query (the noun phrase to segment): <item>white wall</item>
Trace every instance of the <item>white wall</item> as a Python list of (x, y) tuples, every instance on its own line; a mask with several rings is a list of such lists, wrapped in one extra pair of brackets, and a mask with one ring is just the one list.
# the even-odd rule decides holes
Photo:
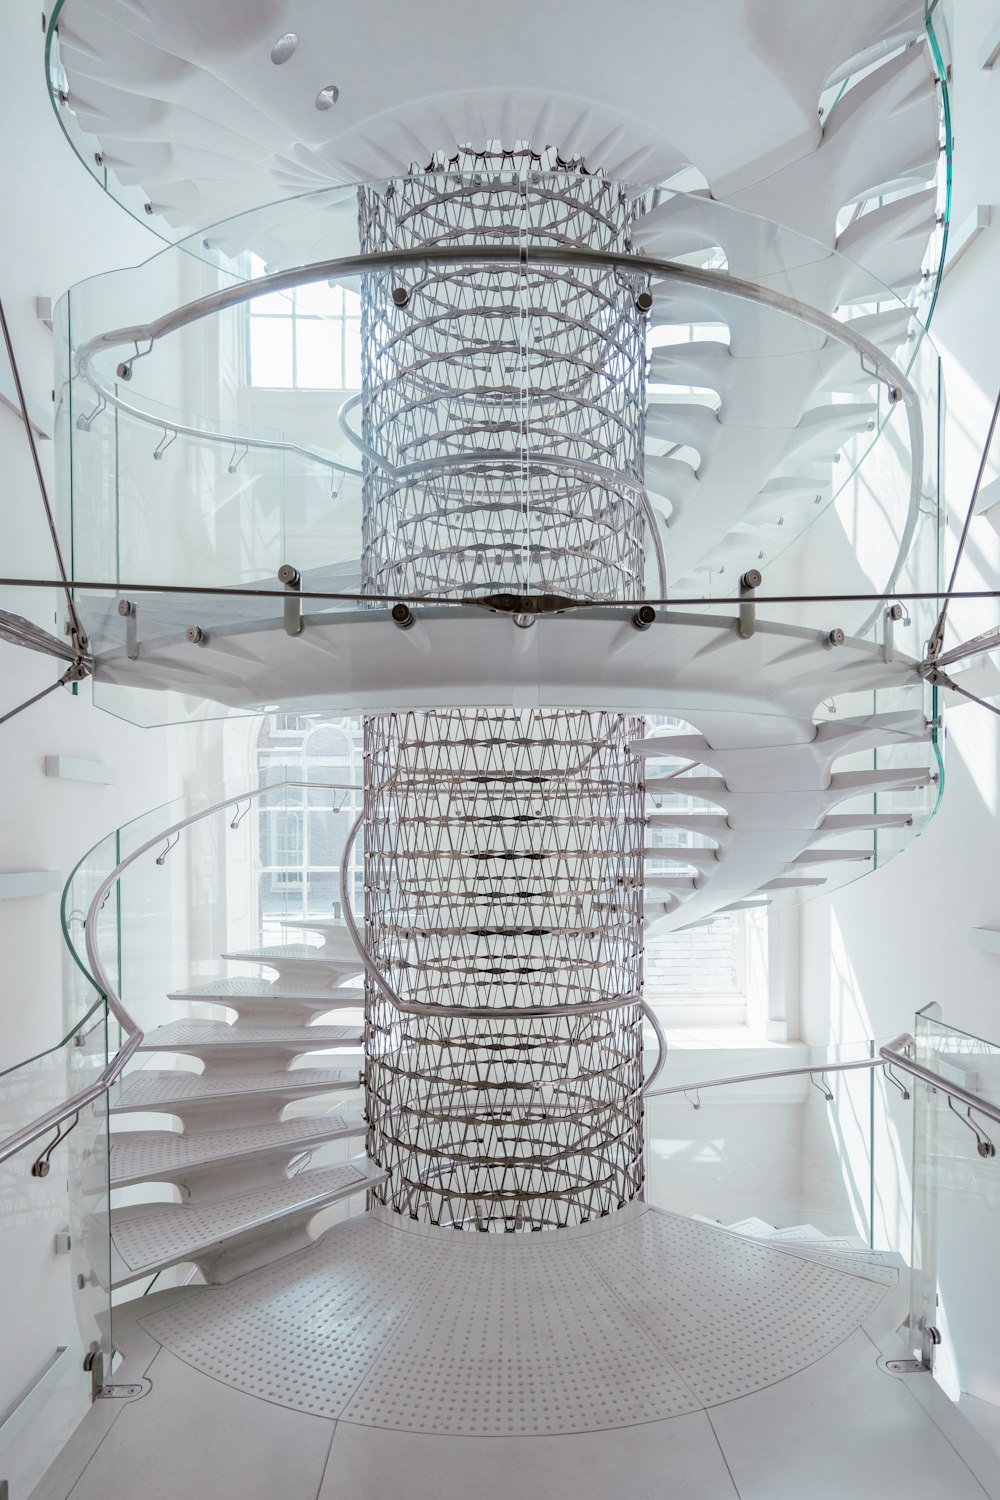
[[(986, 710), (971, 705), (946, 709), (946, 787), (942, 806), (927, 832), (888, 868), (802, 910), (801, 1012), (803, 1037), (815, 1045), (870, 1035), (885, 1038), (912, 1027), (914, 1010), (936, 1000), (950, 1024), (1000, 1041), (1000, 959), (970, 947), (970, 928), (1000, 928), (1000, 719)], [(932, 334), (944, 359), (948, 406), (945, 433), (944, 492), (950, 508), (947, 547), (949, 565), (966, 510), (1000, 377), (1000, 155), (1000, 69), (981, 71), (979, 60), (984, 40), (1000, 23), (997, 0), (964, 0), (948, 14), (954, 53), (952, 93), (956, 147), (953, 226), (959, 231), (976, 204), (992, 204), (994, 223), (950, 269), (944, 280)], [(992, 1234), (989, 1264), (995, 1267), (1000, 1224), (995, 1206), (983, 1224), (983, 1202), (951, 1191), (945, 1199), (948, 1215), (968, 1213), (968, 1224), (957, 1234), (952, 1222), (942, 1260), (940, 1321), (949, 1325), (941, 1362), (953, 1384), (995, 1401), (1000, 1382), (983, 1383), (979, 1331), (984, 1309), (995, 1306), (995, 1287), (971, 1252), (977, 1238)], [(909, 1253), (909, 1115), (894, 1097), (890, 1112), (879, 1108), (876, 1123), (880, 1149), (876, 1241)], [(957, 587), (996, 589), (1000, 584), (1000, 537), (986, 518), (975, 519)], [(954, 605), (947, 644), (955, 644), (1000, 622), (997, 600)], [(996, 690), (995, 668), (984, 662), (976, 690)], [(1000, 443), (995, 446), (985, 479), (1000, 475)], [(995, 1167), (991, 1204), (1000, 1202), (1000, 1167)], [(997, 1368), (995, 1332), (987, 1364)], [(971, 1135), (971, 1164), (978, 1163)]]

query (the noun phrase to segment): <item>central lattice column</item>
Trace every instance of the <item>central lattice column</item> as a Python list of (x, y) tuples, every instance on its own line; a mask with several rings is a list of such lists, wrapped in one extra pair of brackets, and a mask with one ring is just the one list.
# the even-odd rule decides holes
[[(619, 714), (494, 710), (376, 716), (365, 727), (366, 943), (391, 987), (421, 1013), (404, 1016), (369, 982), (366, 997), (366, 1084), (370, 1155), (390, 1172), (378, 1198), (423, 1220), (503, 1231), (582, 1222), (634, 1199), (642, 1184), (641, 909), (643, 810), (641, 770), (626, 748), (641, 726)], [(605, 600), (642, 593), (641, 479), (645, 361), (643, 320), (634, 303), (643, 281), (614, 270), (536, 266), (534, 252), (524, 266), (431, 267), (363, 278), (363, 437), (385, 463), (365, 462), (363, 575), (366, 592), (407, 598), (444, 593), (550, 592)], [(537, 160), (482, 157), (360, 191), (362, 244), (367, 251), (435, 244), (519, 243), (536, 252), (547, 245), (626, 250), (633, 208), (618, 185), (574, 171), (540, 172)]]
[[(640, 981), (642, 794), (640, 772), (625, 747), (639, 726), (616, 715), (483, 711), (379, 716), (368, 721), (366, 741), (366, 866), (368, 939), (390, 984), (403, 999), (453, 1011), (405, 1018), (375, 990), (368, 996), (368, 1107), (375, 1157), (391, 1172), (385, 1199), (434, 1222), (458, 1222), (473, 1228), (540, 1228), (575, 1223), (617, 1208), (636, 1195), (642, 1180), (640, 1016), (635, 1002), (601, 1009), (602, 1000), (637, 995)], [(592, 1008), (581, 1014), (560, 1014), (567, 1006)]]

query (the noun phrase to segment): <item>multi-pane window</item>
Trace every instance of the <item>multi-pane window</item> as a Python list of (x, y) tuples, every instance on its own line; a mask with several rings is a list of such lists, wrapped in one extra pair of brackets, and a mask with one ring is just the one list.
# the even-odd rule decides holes
[[(295, 780), (307, 785), (287, 788), (258, 802), (259, 916), (264, 937), (274, 937), (283, 919), (332, 915), (339, 900), (339, 867), (347, 834), (360, 806), (360, 788), (352, 793), (339, 788), (361, 780), (360, 722), (352, 719), (325, 722), (315, 717), (276, 714), (263, 721), (257, 745), (258, 776), (263, 785)], [(360, 847), (351, 863), (356, 904), (360, 900), (361, 885)]]
[[(703, 925), (673, 933), (648, 935), (645, 944), (645, 993), (651, 1002), (664, 1006), (704, 1007), (704, 1017), (710, 1020), (713, 1006), (731, 1020), (735, 1006), (745, 1010), (747, 991), (747, 929), (746, 912), (721, 913)], [(646, 761), (646, 777), (669, 778), (676, 790), (662, 796), (663, 810), (683, 816), (697, 816), (711, 810), (703, 800), (684, 795), (684, 781), (690, 776), (703, 774), (703, 767), (690, 765), (681, 757), (666, 754)], [(649, 828), (646, 848), (664, 848), (664, 852), (710, 850), (715, 848), (713, 840), (689, 828)], [(672, 877), (681, 881), (698, 876), (698, 863), (665, 858), (662, 863), (646, 861), (647, 913), (656, 905), (656, 880), (659, 873), (668, 892)], [(690, 726), (675, 718), (661, 716), (650, 719), (649, 733), (658, 737), (692, 732)]]
[[(256, 298), (247, 304), (248, 379), (251, 386), (285, 389), (357, 389), (360, 385), (360, 300), (357, 294), (322, 280), (283, 292), (273, 292)], [(263, 264), (253, 257), (251, 269), (253, 276), (264, 274)]]

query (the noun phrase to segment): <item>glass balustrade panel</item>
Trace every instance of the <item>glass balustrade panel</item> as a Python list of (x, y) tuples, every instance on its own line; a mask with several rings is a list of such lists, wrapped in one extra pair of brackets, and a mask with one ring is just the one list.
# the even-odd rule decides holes
[[(89, 1408), (95, 1374), (110, 1379), (113, 1351), (109, 1276), (108, 1120), (106, 1100), (103, 1096), (0, 1163), (0, 1322), (4, 1330), (4, 1357), (0, 1365), (0, 1477), (8, 1481), (11, 1500), (26, 1500), (57, 1452)], [(98, 1000), (65, 1040), (48, 1051), (0, 1075), (0, 1141), (5, 1140), (98, 1079), (107, 1062), (107, 1033), (104, 1003)]]

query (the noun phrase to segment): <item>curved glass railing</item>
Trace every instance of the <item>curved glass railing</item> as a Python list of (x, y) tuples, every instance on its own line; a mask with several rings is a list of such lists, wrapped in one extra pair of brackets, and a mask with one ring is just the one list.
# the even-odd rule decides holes
[[(335, 189), (245, 215), (198, 237), (216, 259), (194, 263), (182, 244), (135, 269), (82, 284), (60, 304), (58, 325), (62, 367), (56, 422), (63, 532), (94, 641), (108, 634), (106, 603), (88, 594), (87, 583), (200, 588), (273, 587), (285, 562), (302, 572), (305, 586), (338, 593), (361, 592), (363, 466), (383, 467), (396, 483), (420, 484), (425, 462), (418, 457), (401, 470), (371, 447), (357, 403), (359, 328), (357, 190)], [(807, 238), (705, 199), (648, 188), (643, 199), (654, 254), (620, 262), (652, 281), (650, 398), (640, 528), (647, 597), (727, 597), (747, 568), (798, 570), (781, 592), (808, 593), (807, 532), (814, 551), (839, 546), (850, 565), (846, 592), (927, 591), (936, 564), (938, 361), (915, 314), (864, 271)], [(545, 447), (545, 364), (523, 368), (514, 380), (516, 399), (543, 413), (538, 425), (486, 455), (459, 449), (447, 461), (461, 473), (489, 463), (580, 468), (579, 462)], [(724, 267), (668, 261), (658, 252), (708, 238)], [(528, 499), (506, 549), (530, 554), (541, 511)], [(411, 280), (451, 250), (393, 255), (394, 275)], [(841, 611), (847, 633), (871, 628), (873, 608), (862, 601)], [(561, 255), (568, 275), (584, 254), (537, 251), (540, 275)], [(199, 404), (191, 407), (189, 372), (198, 372)], [(469, 249), (471, 267), (490, 247)], [(704, 326), (720, 336), (691, 339)], [(529, 568), (520, 587), (538, 586)]]
[[(12, 1500), (27, 1496), (90, 1406), (94, 1381), (110, 1370), (113, 1356), (108, 1267), (109, 1225), (108, 1157), (109, 1125), (107, 1094), (100, 1096), (0, 1162), (0, 1318), (4, 1331), (5, 1358), (0, 1363), (0, 1475), (7, 1482)], [(0, 1074), (0, 1144), (97, 1082), (109, 1059), (105, 1005), (97, 998), (58, 1045)]]
[(951, 1398), (985, 1413), (982, 1402), (996, 1403), (1000, 1376), (996, 1361), (1000, 1338), (1000, 1317), (990, 1283), (995, 1264), (1000, 1187), (1000, 1122), (975, 1106), (978, 1100), (995, 1112), (1000, 1106), (1000, 1045), (944, 1023), (939, 1005), (930, 1004), (917, 1014), (914, 1031), (916, 1062), (964, 1090), (969, 1097), (954, 1099), (930, 1079), (914, 1079), (913, 1233), (910, 1323), (916, 1347), (925, 1359), (932, 1359), (939, 1379)]

